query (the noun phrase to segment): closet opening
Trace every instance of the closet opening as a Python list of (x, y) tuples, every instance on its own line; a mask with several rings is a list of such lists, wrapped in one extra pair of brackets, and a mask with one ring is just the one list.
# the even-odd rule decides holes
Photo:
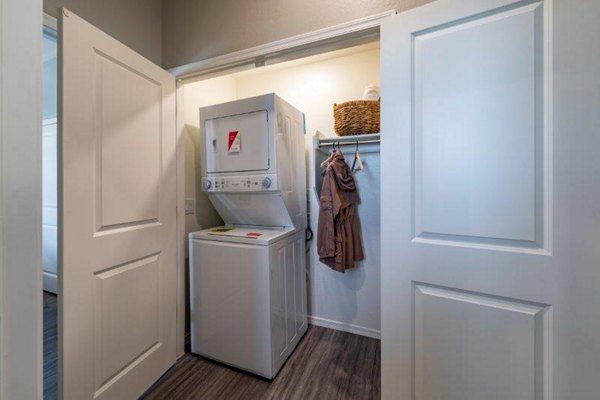
[[(249, 69), (224, 71), (180, 80), (178, 100), (183, 98), (183, 114), (185, 166), (185, 198), (186, 288), (189, 287), (190, 268), (188, 235), (192, 232), (223, 225), (223, 221), (202, 189), (199, 108), (271, 93), (276, 94), (304, 113), (304, 151), (306, 162), (308, 224), (313, 233), (313, 239), (307, 242), (306, 268), (309, 331), (303, 340), (311, 340), (328, 332), (343, 332), (358, 335), (366, 341), (370, 349), (367, 372), (371, 376), (364, 378), (370, 381), (377, 376), (370, 390), (379, 391), (380, 286), (380, 193), (379, 134), (339, 137), (335, 135), (333, 105), (362, 98), (366, 87), (380, 83), (380, 46), (378, 38), (372, 38), (365, 43), (281, 62)], [(363, 168), (353, 172), (361, 200), (358, 206), (365, 259), (356, 263), (355, 267), (340, 273), (320, 262), (317, 252), (317, 232), (319, 213), (319, 197), (323, 168), (320, 166), (335, 147), (342, 151), (350, 168), (358, 152)], [(186, 292), (186, 339), (190, 338), (190, 297)]]
[[(333, 104), (361, 99), (366, 86), (380, 84), (380, 47), (378, 40), (363, 44), (270, 65), (208, 78), (190, 78), (183, 81), (183, 91), (185, 142), (185, 162), (186, 234), (222, 224), (221, 219), (200, 187), (200, 162), (198, 149), (200, 145), (199, 108), (274, 92), (305, 114), (305, 143), (308, 213), (309, 225), (316, 236), (308, 248), (307, 266), (309, 309), (309, 319), (312, 324), (340, 329), (377, 338), (380, 330), (380, 299), (379, 196), (380, 178), (378, 137), (365, 143), (368, 137), (359, 135), (354, 138), (336, 136), (334, 127)], [(352, 165), (357, 142), (365, 169), (354, 174), (361, 198), (359, 208), (366, 259), (342, 275), (319, 262), (316, 247), (316, 237), (319, 207), (318, 196), (322, 182), (320, 165), (338, 140), (342, 142), (341, 151)]]

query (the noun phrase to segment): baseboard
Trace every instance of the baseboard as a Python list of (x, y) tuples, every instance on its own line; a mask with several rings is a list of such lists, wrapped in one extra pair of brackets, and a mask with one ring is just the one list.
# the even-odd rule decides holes
[(43, 290), (52, 293), (57, 294), (58, 292), (58, 282), (57, 275), (50, 272), (43, 271)]
[(380, 339), (381, 335), (379, 330), (373, 329), (351, 324), (338, 321), (331, 320), (319, 317), (312, 316), (308, 316), (308, 320), (309, 324), (341, 331), (347, 332), (364, 336), (376, 339)]

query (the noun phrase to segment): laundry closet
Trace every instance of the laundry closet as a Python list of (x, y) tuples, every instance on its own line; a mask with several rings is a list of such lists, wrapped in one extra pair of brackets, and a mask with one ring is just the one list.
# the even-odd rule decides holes
[[(357, 389), (371, 398), (517, 399), (584, 396), (598, 392), (594, 371), (587, 349), (595, 344), (582, 335), (574, 339), (572, 327), (591, 332), (599, 326), (600, 314), (587, 306), (598, 300), (582, 283), (597, 281), (599, 252), (590, 240), (573, 240), (573, 232), (594, 238), (593, 204), (599, 193), (586, 181), (593, 181), (594, 140), (593, 98), (577, 88), (589, 87), (590, 77), (576, 73), (600, 59), (585, 30), (596, 9), (550, 1), (478, 1), (445, 0), (406, 11), (381, 14), (230, 53), (200, 54), (192, 42), (190, 63), (165, 70), (65, 8), (58, 11), (57, 197), (45, 196), (44, 206), (56, 206), (58, 306), (57, 365), (59, 397), (67, 399), (137, 398), (150, 388), (156, 398), (177, 398), (176, 390), (216, 392), (224, 398), (251, 398), (231, 392), (260, 391), (273, 398), (353, 398)], [(359, 216), (360, 254), (338, 271), (323, 263), (318, 231), (333, 180), (359, 193), (350, 201)], [(382, 86), (382, 130), (336, 136), (334, 105), (363, 98), (372, 84)], [(221, 363), (273, 380), (268, 382), (233, 371)], [(24, 358), (39, 359), (39, 346), (31, 351), (20, 345)], [(18, 274), (7, 274), (15, 283), (10, 298), (23, 288)], [(244, 35), (229, 26), (220, 41)], [(205, 12), (214, 24), (225, 21)], [(332, 165), (345, 171), (342, 184), (339, 175)], [(577, 305), (591, 315), (573, 312)], [(11, 336), (29, 330), (14, 328)], [(195, 26), (212, 27), (193, 19)]]
[[(380, 177), (379, 150), (379, 134), (337, 137), (334, 132), (333, 104), (354, 100), (360, 100), (366, 87), (380, 82), (380, 50), (378, 41), (371, 42), (267, 65), (189, 78), (180, 81), (179, 97), (183, 93), (186, 219), (186, 234), (208, 228), (220, 226), (224, 223), (201, 187), (201, 134), (199, 112), (202, 107), (273, 93), (279, 96), (304, 114), (303, 145), (306, 163), (306, 193), (309, 231), (306, 236), (307, 315), (310, 324), (341, 330), (376, 338), (380, 336)], [(350, 167), (357, 153), (364, 166), (353, 174), (361, 201), (358, 208), (365, 259), (343, 273), (337, 272), (320, 262), (316, 246), (319, 209), (319, 196), (323, 180), (321, 164), (334, 149), (341, 151)]]
[[(62, 213), (61, 250), (58, 356), (63, 398), (132, 398), (142, 393), (180, 359), (204, 364), (209, 359), (270, 380), (290, 373), (291, 356), (312, 362), (322, 355), (336, 360), (338, 348), (327, 337), (349, 344), (348, 354), (367, 353), (345, 376), (349, 382), (359, 375), (369, 382), (363, 389), (378, 396), (380, 316), (379, 134), (335, 137), (334, 104), (362, 99), (367, 87), (380, 84), (379, 26), (386, 13), (202, 62), (164, 70), (64, 8), (59, 15), (61, 45), (59, 170), (61, 177), (59, 210), (70, 210)], [(353, 200), (353, 216), (357, 207), (364, 252), (343, 274), (320, 262), (317, 252), (322, 164), (334, 151), (347, 157), (344, 168), (360, 157), (362, 168), (353, 174), (362, 202)], [(314, 372), (326, 378), (330, 371)], [(379, 109), (378, 95), (372, 102)], [(228, 369), (217, 374), (226, 378)], [(193, 373), (205, 371), (200, 365)], [(280, 384), (293, 382), (285, 377)]]

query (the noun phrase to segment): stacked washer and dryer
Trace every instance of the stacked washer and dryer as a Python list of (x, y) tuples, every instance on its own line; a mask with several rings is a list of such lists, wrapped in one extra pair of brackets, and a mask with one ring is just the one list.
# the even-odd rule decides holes
[(274, 378), (307, 329), (307, 305), (305, 265), (305, 231), (307, 227), (304, 139), (304, 115), (274, 93), (247, 99), (200, 108), (200, 146), (197, 152), (201, 161), (199, 191), (205, 192), (226, 225), (189, 234), (191, 307), (191, 340), (192, 352), (270, 379)]

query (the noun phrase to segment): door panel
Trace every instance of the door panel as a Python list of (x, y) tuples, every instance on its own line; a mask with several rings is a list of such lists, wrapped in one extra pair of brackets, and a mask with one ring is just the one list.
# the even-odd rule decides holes
[(415, 362), (414, 369), (416, 399), (481, 399), (492, 400), (521, 399), (536, 399), (536, 374), (542, 371), (548, 355), (542, 346), (550, 337), (547, 307), (501, 298), (420, 284), (414, 284), (414, 319), (415, 335), (414, 346)]
[(97, 371), (97, 387), (108, 380), (125, 365), (145, 354), (154, 351), (154, 347), (160, 344), (160, 323), (158, 289), (158, 282), (160, 263), (159, 257), (155, 255), (95, 274), (95, 285), (96, 329)]
[(159, 212), (161, 141), (161, 116), (162, 84), (103, 53), (95, 51), (94, 79), (96, 83), (95, 113), (98, 117), (96, 121), (97, 143), (96, 192), (100, 195), (96, 204), (99, 215), (98, 225), (100, 230), (105, 230), (112, 226), (126, 224), (137, 224), (147, 221), (157, 221)]
[(415, 140), (415, 210), (416, 234), (460, 236), (459, 240), (476, 239), (511, 240), (535, 243), (536, 128), (542, 116), (543, 92), (536, 90), (536, 67), (543, 65), (541, 43), (536, 43), (536, 35), (543, 35), (543, 25), (536, 22), (542, 7), (528, 6), (465, 22), (458, 22), (448, 27), (413, 36), (413, 51)]
[[(567, 258), (576, 247), (565, 237), (559, 244), (553, 222), (562, 213), (553, 209), (556, 190), (565, 193), (566, 187), (557, 187), (553, 174), (559, 166), (552, 151), (556, 137), (552, 129), (553, 78), (551, 1), (476, 0), (440, 0), (388, 19), (382, 27), (382, 392), (385, 399), (452, 400), (509, 399), (551, 399), (557, 380), (573, 379), (570, 372), (557, 364), (561, 341), (565, 347), (569, 335), (566, 317), (578, 326), (583, 321), (566, 312), (565, 269), (578, 262), (581, 268), (591, 268), (588, 261)], [(590, 393), (596, 382), (590, 379), (580, 393)], [(589, 326), (600, 327), (600, 314)]]
[(176, 355), (176, 168), (175, 81), (171, 75), (67, 10), (62, 10), (60, 17), (60, 148), (60, 211), (61, 285), (59, 301), (60, 337), (60, 389), (64, 399), (136, 399), (174, 363)]

